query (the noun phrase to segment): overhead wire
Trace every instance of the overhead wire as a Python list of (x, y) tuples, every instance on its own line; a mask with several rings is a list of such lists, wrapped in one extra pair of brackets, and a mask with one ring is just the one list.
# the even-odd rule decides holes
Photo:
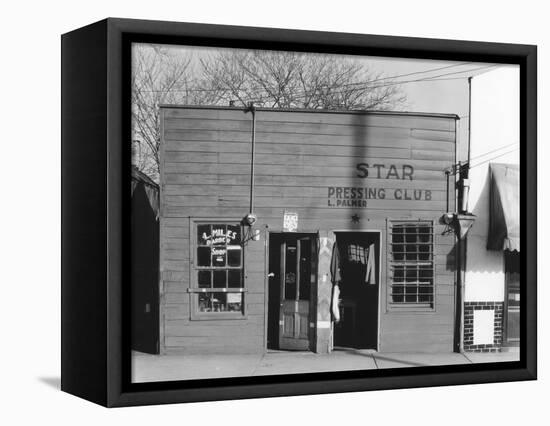
[[(470, 76), (465, 76), (450, 78), (440, 78), (452, 75), (462, 74), (468, 72), (477, 71), (485, 69), (497, 67), (499, 65), (486, 65), (480, 67), (429, 76), (424, 78), (400, 81), (392, 81), (384, 84), (370, 85), (374, 82), (400, 78), (406, 76), (412, 75), (417, 73), (412, 73), (372, 80), (365, 82), (348, 83), (340, 86), (360, 86), (356, 90), (376, 89), (404, 84), (423, 82), (440, 81), (466, 79)], [(231, 91), (236, 89), (229, 87), (221, 87), (216, 89), (194, 88), (172, 90), (172, 92), (182, 93), (193, 92), (218, 92), (221, 90)], [(268, 93), (264, 86), (247, 86), (245, 90), (258, 90)], [(344, 89), (339, 88), (330, 91), (331, 94), (339, 94), (348, 92)], [(298, 89), (293, 92), (294, 95), (301, 94), (305, 96), (309, 93), (304, 89)], [(163, 90), (148, 89), (150, 90), (140, 90), (143, 92), (163, 92)], [(422, 73), (431, 72), (439, 69), (434, 69), (422, 71)], [(330, 88), (327, 84), (320, 86), (321, 87)], [(469, 63), (457, 64), (451, 66), (457, 66)], [(439, 68), (440, 69), (450, 68), (450, 66)]]
[[(374, 86), (374, 88), (380, 87), (384, 87), (392, 85), (398, 85), (404, 83), (411, 83), (423, 81), (432, 81), (437, 80), (441, 77), (451, 75), (462, 74), (466, 72), (469, 72), (496, 67), (496, 65), (488, 65), (490, 66), (485, 66), (466, 70), (462, 71), (456, 71), (449, 73), (445, 73), (420, 79), (411, 80), (405, 81), (394, 81), (394, 82), (379, 86)], [(470, 76), (465, 76), (463, 77), (459, 77), (459, 79), (467, 78)]]
[(488, 159), (476, 164), (469, 167), (469, 169), (472, 169), (491, 161), (509, 154), (513, 153), (519, 149), (519, 147), (518, 147), (514, 149), (503, 153)]
[(488, 151), (482, 154), (480, 154), (474, 157), (471, 157), (470, 160), (471, 161), (475, 159), (477, 159), (498, 151), (502, 150), (514, 145), (519, 145), (519, 143), (518, 142), (514, 142), (495, 149), (490, 151)]
[[(402, 84), (455, 80), (466, 80), (469, 76), (446, 78), (440, 78), (436, 75), (427, 78), (396, 82), (388, 84), (377, 85), (370, 87), (365, 87), (356, 90), (365, 90), (370, 89), (374, 90), (386, 87), (394, 86), (398, 86)], [(171, 92), (184, 93), (195, 93), (199, 92), (210, 93), (214, 93), (222, 91), (228, 91), (227, 95), (235, 94), (234, 89), (229, 87), (223, 87), (216, 89), (196, 89), (198, 88), (188, 89), (174, 90)], [(246, 96), (244, 98), (244, 105), (248, 104), (250, 102), (263, 102), (269, 99), (269, 93), (264, 87), (248, 87), (247, 90), (257, 90), (266, 94), (266, 98), (260, 97), (253, 98)], [(301, 89), (293, 92), (293, 95), (299, 99), (303, 99), (315, 93), (314, 91), (309, 93), (306, 91)], [(335, 95), (349, 93), (349, 90), (333, 90), (326, 94)], [(162, 90), (142, 90), (142, 92), (162, 92)], [(458, 74), (463, 72), (457, 72), (455, 73), (444, 74), (446, 75)]]
[[(399, 78), (404, 77), (432, 72), (450, 68), (455, 67), (473, 64), (473, 62), (462, 62), (464, 63), (454, 64), (442, 67), (429, 69), (405, 74), (391, 76), (379, 78), (377, 79), (369, 80), (369, 83), (386, 80), (395, 79)], [(365, 83), (363, 82), (358, 82), (354, 83), (348, 83), (342, 85), (347, 86), (360, 85)]]
[[(441, 74), (420, 79), (400, 81), (389, 83), (363, 87), (356, 90), (365, 90), (369, 89), (373, 90), (393, 86), (398, 86), (402, 84), (425, 82), (445, 81), (450, 80), (468, 79), (469, 76), (456, 77), (450, 78), (439, 78), (443, 76), (461, 74), (470, 71), (475, 71), (495, 67), (497, 65), (491, 65), (467, 70)], [(293, 93), (294, 96), (298, 95), (305, 96), (313, 94), (315, 92), (307, 93), (305, 90), (301, 89)], [(328, 94), (335, 95), (349, 92), (338, 88), (338, 90), (331, 90)], [(250, 100), (254, 101), (262, 101), (262, 98), (257, 98)], [(258, 87), (258, 89), (267, 92), (264, 88)], [(223, 88), (231, 92), (232, 88)], [(219, 89), (215, 89), (211, 91), (219, 91)], [(252, 90), (254, 88), (247, 88)], [(208, 92), (208, 89), (204, 90)]]
[[(464, 62), (462, 63), (454, 64), (442, 67), (434, 68), (429, 69), (410, 73), (391, 76), (370, 80), (368, 81), (369, 83), (386, 80), (395, 79), (408, 76), (427, 73), (455, 67), (473, 64), (473, 62)], [(341, 85), (346, 86), (363, 85), (367, 82), (356, 82), (354, 83), (347, 83)], [(193, 89), (191, 90), (204, 91), (209, 91), (213, 90), (216, 91), (220, 89)], [(147, 92), (158, 92), (163, 90), (157, 90), (152, 89), (148, 90), (141, 90)], [(196, 82), (200, 80), (195, 78), (196, 79), (189, 80), (189, 82)], [(179, 89), (173, 91), (186, 91), (186, 89)], [(256, 86), (255, 89), (261, 89), (261, 86)], [(329, 86), (326, 84), (322, 86)]]

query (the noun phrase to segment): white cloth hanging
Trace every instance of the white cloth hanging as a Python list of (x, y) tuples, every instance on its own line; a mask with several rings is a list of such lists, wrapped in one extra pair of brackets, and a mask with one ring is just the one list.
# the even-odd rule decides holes
[(340, 320), (339, 302), (340, 291), (339, 286), (338, 284), (334, 284), (332, 290), (331, 312), (333, 317), (333, 321), (337, 324)]

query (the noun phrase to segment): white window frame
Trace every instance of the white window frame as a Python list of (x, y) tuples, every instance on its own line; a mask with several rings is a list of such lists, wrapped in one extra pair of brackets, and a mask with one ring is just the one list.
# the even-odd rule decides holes
[[(189, 281), (190, 285), (188, 289), (190, 300), (190, 320), (238, 320), (247, 318), (246, 299), (246, 292), (245, 253), (243, 241), (243, 226), (240, 219), (226, 218), (191, 218), (190, 223), (190, 236), (189, 240), (190, 244), (189, 257)], [(197, 235), (199, 225), (215, 225), (213, 224), (234, 225), (240, 226), (241, 240), (241, 265), (238, 267), (212, 267), (214, 266), (202, 267), (197, 265), (197, 249), (199, 246)], [(240, 293), (242, 302), (242, 310), (233, 312), (229, 311), (215, 312), (201, 312), (199, 309), (199, 294), (203, 293)], [(228, 270), (233, 269), (241, 271), (241, 286), (238, 288), (225, 287), (215, 288), (200, 288), (198, 282), (198, 272), (202, 270), (215, 270), (218, 269)]]

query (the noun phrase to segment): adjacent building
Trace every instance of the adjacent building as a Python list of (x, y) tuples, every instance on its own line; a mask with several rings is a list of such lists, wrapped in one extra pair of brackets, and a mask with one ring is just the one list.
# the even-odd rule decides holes
[(520, 246), (519, 109), (519, 73), (517, 67), (503, 67), (475, 77), (472, 81), (472, 112), (469, 179), (470, 183), (469, 208), (476, 216), (475, 221), (468, 234), (466, 243), (463, 350), (482, 352), (508, 350), (519, 345), (520, 272), (519, 268)]

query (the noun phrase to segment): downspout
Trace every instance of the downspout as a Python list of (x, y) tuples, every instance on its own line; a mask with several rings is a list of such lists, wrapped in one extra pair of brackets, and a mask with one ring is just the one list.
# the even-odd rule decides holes
[(253, 215), (254, 207), (254, 198), (255, 176), (255, 143), (256, 121), (256, 108), (252, 102), (250, 102), (246, 112), (251, 112), (252, 116), (252, 137), (251, 144), (252, 142), (251, 151), (251, 168), (250, 175), (251, 173), (250, 188), (250, 200), (249, 213)]
[[(462, 349), (463, 335), (463, 308), (462, 273), (462, 247), (460, 233), (455, 229), (456, 252), (455, 255), (456, 281), (455, 298), (455, 325), (453, 347), (453, 352), (460, 353)], [(458, 205), (457, 182), (456, 176), (458, 173), (453, 173), (454, 183), (454, 214), (455, 218), (458, 210)], [(455, 120), (455, 137), (456, 153), (461, 152), (458, 148), (458, 126)], [(460, 170), (460, 162), (457, 162), (458, 166), (456, 164), (457, 170)]]
[[(456, 304), (457, 314), (456, 312), (457, 323), (456, 330), (458, 334), (455, 339), (455, 352), (461, 353), (464, 349), (463, 343), (464, 337), (464, 304), (465, 282), (467, 259), (467, 234), (462, 237), (459, 231), (457, 243), (457, 264), (458, 268), (457, 279), (457, 299)], [(459, 164), (458, 174), (461, 182), (465, 174), (467, 180), (469, 177), (469, 172), (471, 153), (471, 132), (472, 110), (472, 76), (468, 76), (468, 132), (467, 159), (465, 165)], [(469, 191), (465, 195), (463, 186), (461, 189), (462, 193), (460, 199), (456, 200), (461, 204), (456, 207), (457, 213), (467, 213), (467, 202), (463, 199), (469, 196)], [(461, 211), (466, 209), (466, 212)]]
[[(463, 271), (461, 282), (461, 293), (460, 291), (461, 299), (461, 329), (460, 352), (464, 351), (463, 341), (464, 337), (464, 308), (465, 300), (464, 300), (466, 280), (467, 254), (468, 235), (466, 232), (463, 239), (461, 255)], [(468, 79), (469, 101), (468, 110), (468, 146), (466, 172), (466, 178), (469, 182), (469, 170), (471, 165), (471, 134), (472, 112), (472, 82), (473, 76), (469, 76)], [(463, 204), (467, 214), (469, 210), (469, 184), (468, 182), (468, 191), (463, 186)]]
[[(467, 259), (467, 250), (468, 238), (466, 233), (460, 245), (461, 250), (459, 254), (462, 262), (460, 274), (461, 275), (460, 286), (461, 325), (460, 332), (461, 333), (460, 340), (459, 352), (464, 352), (464, 322), (465, 300), (464, 298), (465, 290)], [(469, 173), (471, 154), (471, 134), (472, 112), (472, 81), (473, 77), (469, 75), (468, 80), (468, 145), (466, 169), (466, 178), (469, 179)], [(466, 195), (464, 192), (464, 188), (463, 186), (462, 203), (467, 212), (468, 210), (469, 187)], [(464, 202), (464, 198), (466, 198), (466, 202)]]
[(471, 132), (472, 110), (472, 76), (468, 76), (468, 91), (469, 95), (468, 114), (468, 146), (467, 159), (468, 165), (470, 164), (471, 150)]
[(446, 179), (446, 208), (445, 212), (448, 213), (449, 211), (449, 191), (450, 187), (449, 186), (449, 182), (451, 170), (447, 170), (445, 171)]
[(456, 320), (454, 346), (454, 352), (459, 353), (463, 352), (464, 317), (464, 311), (463, 307), (464, 303), (464, 278), (463, 269), (465, 254), (465, 241), (458, 236), (456, 246), (457, 267), (456, 302)]
[(245, 113), (252, 112), (251, 147), (251, 158), (250, 181), (250, 195), (249, 199), (250, 203), (249, 207), (249, 211), (242, 221), (248, 230), (245, 238), (242, 242), (245, 243), (251, 240), (255, 241), (259, 241), (260, 237), (260, 231), (258, 230), (253, 231), (252, 227), (257, 222), (257, 217), (254, 213), (254, 201), (255, 179), (255, 144), (256, 122), (256, 108), (252, 102), (250, 102), (248, 107), (244, 111)]

